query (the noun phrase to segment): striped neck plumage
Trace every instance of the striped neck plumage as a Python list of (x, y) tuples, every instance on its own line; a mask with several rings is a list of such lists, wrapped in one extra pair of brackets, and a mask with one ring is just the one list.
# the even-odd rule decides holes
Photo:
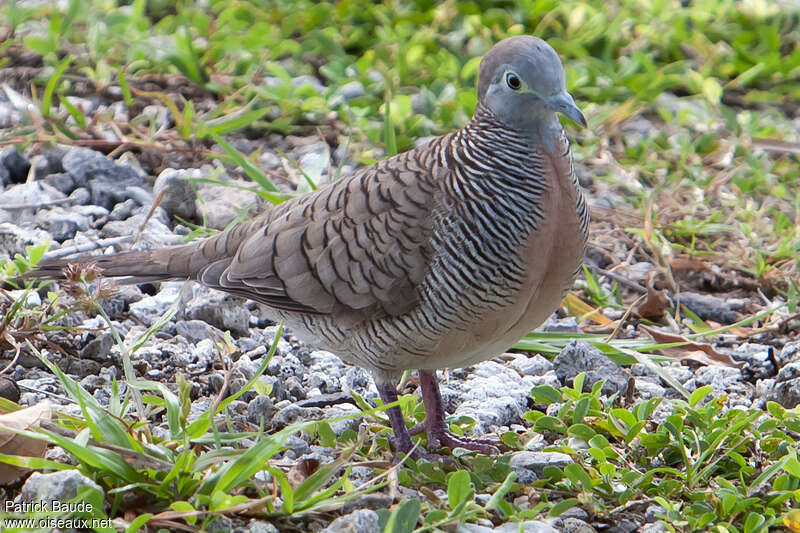
[(463, 233), (471, 236), (466, 241), (474, 239), (490, 242), (502, 258), (512, 251), (531, 230), (537, 227), (543, 216), (542, 199), (546, 188), (543, 158), (528, 138), (510, 129), (500, 122), (489, 109), (480, 106), (468, 125), (454, 134), (441, 147), (441, 156), (450, 172), (442, 185), (453, 202), (445, 216), (453, 225), (462, 226)]

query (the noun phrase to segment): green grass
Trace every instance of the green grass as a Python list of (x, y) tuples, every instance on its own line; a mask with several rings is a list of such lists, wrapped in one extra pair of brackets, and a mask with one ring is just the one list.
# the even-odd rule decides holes
[[(769, 297), (782, 296), (793, 313), (800, 299), (797, 283), (800, 242), (800, 202), (796, 128), (790, 120), (800, 99), (800, 9), (789, 2), (696, 0), (683, 7), (680, 2), (537, 0), (515, 2), (314, 2), (214, 0), (199, 2), (70, 0), (61, 11), (53, 2), (29, 9), (12, 0), (0, 4), (0, 68), (14, 69), (24, 62), (32, 83), (13, 86), (36, 104), (23, 126), (0, 131), (0, 143), (28, 146), (41, 143), (94, 144), (100, 131), (122, 132), (126, 146), (148, 151), (209, 155), (214, 142), (224, 151), (212, 156), (237, 166), (261, 197), (276, 203), (288, 197), (258, 165), (258, 152), (245, 156), (232, 147), (233, 138), (260, 138), (272, 133), (314, 136), (319, 131), (347, 148), (349, 158), (364, 165), (412, 146), (416, 139), (462, 127), (475, 107), (474, 82), (480, 56), (502, 37), (528, 32), (547, 39), (564, 59), (569, 89), (589, 119), (590, 127), (580, 131), (566, 121), (578, 170), (594, 179), (597, 192), (610, 191), (618, 203), (610, 213), (598, 208), (593, 217), (633, 240), (641, 256), (670, 272), (676, 259), (688, 259), (748, 278)], [(108, 516), (122, 521), (119, 502), (125, 492), (137, 491), (157, 503), (123, 525), (129, 531), (172, 527), (173, 522), (204, 529), (219, 515), (234, 516), (252, 507), (272, 521), (311, 520), (355, 496), (394, 483), (428, 491), (380, 513), (382, 528), (391, 532), (444, 530), (452, 523), (488, 519), (495, 523), (556, 516), (577, 505), (601, 523), (656, 503), (665, 509), (662, 518), (671, 530), (764, 531), (795, 522), (800, 494), (800, 465), (797, 458), (798, 411), (770, 404), (766, 411), (725, 408), (724, 398), (712, 398), (704, 387), (678, 401), (648, 401), (627, 405), (604, 400), (595, 389), (537, 387), (531, 394), (536, 403), (556, 406), (546, 416), (539, 410), (525, 414), (529, 432), (502, 436), (511, 450), (522, 449), (533, 435), (545, 432), (553, 450), (569, 454), (576, 462), (565, 469), (551, 469), (531, 487), (517, 483), (505, 457), (460, 456), (457, 470), (409, 460), (396, 470), (382, 462), (369, 485), (354, 487), (348, 476), (354, 464), (388, 458), (387, 419), (357, 397), (371, 432), (334, 437), (327, 422), (292, 426), (279, 432), (241, 433), (224, 426), (226, 399), (204, 418), (187, 425), (188, 399), (184, 386), (142, 382), (127, 368), (125, 393), (116, 390), (111, 406), (100, 406), (78, 385), (52, 367), (71, 399), (82, 407), (83, 417), (56, 416), (55, 423), (74, 438), (50, 431), (27, 431), (23, 435), (62, 445), (107, 492)], [(289, 483), (287, 469), (269, 462), (289, 434), (302, 430), (341, 453), (335, 464), (321, 468), (296, 487)], [(75, 310), (52, 293), (44, 306), (30, 310), (19, 296), (6, 306), (0, 334), (18, 348), (35, 332), (53, 330), (60, 317)], [(133, 117), (147, 104), (165, 105), (175, 127), (160, 129), (143, 116), (119, 125), (109, 116), (88, 117), (66, 97), (75, 95), (125, 102)], [(606, 289), (588, 269), (578, 293), (587, 301), (576, 314), (590, 316), (601, 308), (628, 309), (619, 286)], [(585, 337), (623, 365), (642, 359), (656, 348), (651, 340), (607, 338), (605, 334)], [(550, 355), (567, 343), (565, 336), (530, 334), (518, 346)], [(0, 262), (4, 278), (40, 259), (45, 247), (34, 247), (27, 256)], [(65, 466), (41, 460), (0, 456), (0, 461), (46, 470)], [(684, 312), (701, 338), (728, 332)], [(149, 427), (162, 415), (168, 420), (169, 438), (153, 439)], [(409, 420), (423, 415), (416, 398), (405, 396), (400, 403)], [(301, 169), (300, 191), (314, 189), (322, 175)], [(363, 94), (344, 100), (341, 87), (360, 82)], [(766, 138), (784, 141), (793, 150), (762, 149)], [(292, 82), (303, 74), (319, 78), (327, 88)], [(261, 469), (273, 476), (274, 488), (252, 477)], [(746, 317), (739, 326), (770, 317), (766, 311)], [(76, 304), (94, 306), (96, 297), (87, 295)], [(236, 443), (243, 437), (255, 442), (247, 450)], [(153, 332), (122, 352), (134, 352)], [(446, 490), (447, 498), (438, 498), (429, 488)]]

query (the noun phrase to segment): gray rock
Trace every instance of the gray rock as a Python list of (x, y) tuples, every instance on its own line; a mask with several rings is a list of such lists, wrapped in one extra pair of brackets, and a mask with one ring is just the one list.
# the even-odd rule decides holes
[(741, 370), (737, 368), (718, 366), (701, 366), (695, 370), (695, 382), (698, 386), (713, 385), (714, 389), (720, 391), (729, 391), (742, 382), (742, 375)]
[(563, 519), (570, 518), (576, 518), (585, 521), (589, 520), (589, 515), (586, 511), (581, 508), (576, 506), (569, 509), (562, 513), (559, 518)]
[(285, 386), (285, 381), (281, 378), (267, 375), (263, 375), (258, 378), (263, 384), (272, 386), (272, 390), (271, 397), (272, 397), (279, 401), (287, 400), (288, 396)]
[(148, 327), (161, 317), (171, 304), (172, 305), (181, 295), (184, 282), (167, 282), (161, 284), (161, 290), (155, 295), (145, 297), (138, 301), (130, 305), (129, 310), (132, 316), (133, 316)]
[[(69, 196), (71, 205), (89, 205), (91, 201), (91, 194), (88, 188), (80, 187), (72, 191)], [(94, 207), (100, 207), (99, 205)]]
[(651, 370), (648, 366), (640, 363), (637, 363), (630, 366), (629, 370), (632, 376), (641, 377), (657, 377), (657, 374)]
[[(519, 421), (527, 406), (528, 397), (533, 384), (531, 378), (521, 376), (513, 369), (492, 361), (487, 361), (474, 366), (468, 373), (466, 382), (461, 384), (462, 400), (455, 412), (456, 416), (465, 415), (475, 419), (477, 423), (473, 430), (479, 434), (485, 434), (500, 426)], [(456, 385), (452, 382), (444, 385)]]
[(107, 377), (99, 375), (90, 375), (83, 378), (80, 382), (81, 386), (89, 392), (94, 393), (99, 390), (103, 390), (107, 388), (110, 388), (111, 384), (110, 380)]
[[(0, 222), (11, 222), (17, 225), (33, 222), (37, 208), (40, 204), (65, 199), (66, 195), (43, 182), (33, 181), (12, 186), (6, 189), (0, 197)], [(30, 208), (18, 209), (4, 209), (3, 205), (26, 206), (30, 205)]]
[(229, 180), (230, 186), (207, 184), (198, 184), (197, 195), (197, 214), (199, 218), (205, 221), (206, 226), (215, 229), (223, 229), (237, 218), (242, 211), (251, 213), (259, 209), (262, 203), (256, 194), (235, 187), (242, 187), (254, 189), (253, 183), (241, 180)]
[(46, 150), (44, 153), (36, 155), (31, 158), (31, 165), (33, 168), (35, 179), (44, 179), (50, 175), (63, 173), (62, 159), (66, 151), (60, 148)]
[(26, 503), (47, 502), (57, 501), (61, 503), (69, 502), (77, 496), (79, 487), (90, 486), (104, 495), (103, 489), (93, 481), (76, 470), (63, 470), (45, 474), (34, 472), (23, 485), (20, 497), (21, 501)]
[(459, 524), (455, 533), (560, 533), (555, 528), (546, 522), (542, 521), (529, 520), (522, 522), (507, 522), (497, 527), (492, 528), (476, 524), (466, 523)]
[(48, 232), (38, 229), (25, 229), (11, 223), (0, 223), (0, 257), (13, 257), (17, 253), (25, 255), (27, 246), (41, 244), (52, 239)]
[(136, 121), (147, 120), (158, 129), (161, 129), (170, 127), (172, 123), (169, 111), (165, 106), (159, 105), (148, 105), (143, 108), (140, 114), (136, 117)]
[(65, 155), (62, 161), (64, 169), (75, 181), (79, 187), (87, 186), (91, 193), (92, 203), (111, 209), (114, 204), (124, 199), (123, 190), (129, 186), (143, 186), (144, 180), (134, 169), (127, 165), (118, 164), (100, 153), (86, 148), (75, 147), (69, 150)]
[(211, 522), (204, 526), (204, 529), (210, 533), (230, 533), (234, 528), (234, 523), (233, 519), (227, 516), (223, 515), (217, 515)]
[(564, 318), (559, 318), (555, 315), (551, 315), (538, 329), (540, 331), (547, 332), (583, 333), (579, 327), (576, 317), (571, 316)]
[(216, 327), (201, 320), (182, 320), (175, 323), (176, 333), (182, 336), (191, 343), (197, 343), (203, 340), (215, 337), (220, 338), (224, 338), (224, 333)]
[[(123, 192), (123, 197), (133, 200), (143, 207), (149, 212), (151, 210), (152, 206), (155, 201), (155, 197), (152, 192), (140, 186), (126, 186)], [(169, 216), (163, 208), (160, 208), (153, 211), (153, 216), (159, 218), (157, 219), (167, 225), (170, 221)]]
[(249, 336), (249, 321), (250, 313), (244, 304), (244, 299), (203, 287), (197, 286), (194, 291), (194, 296), (186, 305), (184, 315), (187, 319), (203, 321), (223, 331), (229, 330), (236, 336)]
[(101, 206), (89, 205), (73, 205), (71, 210), (80, 215), (91, 218), (96, 218), (94, 219), (105, 217), (109, 215), (109, 211)]
[(693, 371), (689, 367), (685, 366), (676, 363), (663, 368), (670, 374), (670, 375), (682, 384), (686, 382), (694, 376)]
[(569, 455), (557, 452), (545, 452), (521, 451), (513, 454), (509, 463), (510, 468), (517, 474), (517, 481), (523, 485), (528, 484), (540, 478), (545, 467), (550, 466), (556, 467), (561, 469), (574, 462)]
[(297, 435), (292, 435), (287, 440), (285, 444), (287, 448), (287, 453), (294, 459), (298, 458), (308, 453), (311, 448), (307, 441)]
[(306, 408), (291, 404), (278, 411), (273, 418), (273, 426), (277, 428), (282, 428), (298, 422), (309, 420), (318, 420), (324, 418), (324, 412), (321, 408), (308, 407)]
[(301, 377), (305, 374), (305, 367), (299, 359), (294, 355), (290, 353), (287, 353), (283, 355), (274, 355), (267, 368), (267, 372), (271, 375), (279, 377), (283, 379), (287, 379), (292, 376)]
[[(182, 243), (182, 239), (170, 231), (166, 225), (155, 216), (148, 218), (148, 213), (144, 212), (146, 208), (138, 208), (138, 213), (125, 220), (110, 221), (103, 226), (102, 233), (104, 237), (113, 237), (139, 235), (138, 240), (130, 247), (134, 250), (148, 250)], [(163, 211), (158, 207), (155, 211)], [(144, 230), (141, 229), (144, 224)]]
[(338, 518), (332, 522), (320, 533), (376, 533), (380, 532), (378, 515), (375, 511), (367, 509), (360, 509), (352, 513)]
[(321, 372), (333, 378), (340, 378), (344, 373), (344, 367), (342, 361), (336, 356), (330, 352), (322, 350), (315, 350), (310, 353), (306, 362), (310, 372)]
[[(340, 381), (324, 372), (315, 371), (311, 371), (304, 374), (303, 384), (309, 391), (317, 390), (319, 394), (327, 394), (337, 392), (341, 390)], [(309, 392), (309, 396), (313, 393)]]
[(328, 102), (331, 108), (339, 107), (350, 100), (364, 96), (366, 93), (364, 86), (360, 81), (351, 81), (340, 87), (334, 91), (333, 95), (329, 98)]
[[(354, 405), (347, 403), (336, 405), (324, 409), (324, 418), (329, 421), (330, 426), (333, 432), (338, 436), (349, 429), (357, 432), (359, 426), (363, 420), (363, 417), (353, 415), (360, 415), (360, 410)], [(341, 417), (353, 417), (343, 420), (333, 420)]]
[(366, 94), (365, 89), (363, 85), (360, 81), (351, 81), (341, 86), (338, 90), (338, 94), (340, 94), (345, 100), (349, 100), (363, 96)]
[(800, 341), (786, 343), (777, 356), (777, 361), (780, 367), (790, 363), (800, 360)]
[(118, 101), (112, 103), (109, 108), (113, 114), (113, 120), (118, 123), (127, 123), (130, 119), (127, 106), (124, 101)]
[(118, 285), (112, 295), (108, 298), (100, 301), (100, 304), (104, 311), (111, 317), (118, 317), (128, 310), (129, 306), (133, 303), (142, 299), (143, 295), (137, 286), (133, 285)]
[(161, 205), (170, 215), (179, 217), (185, 220), (193, 220), (196, 214), (195, 192), (191, 182), (186, 178), (203, 178), (203, 172), (199, 169), (178, 170), (171, 168), (167, 168), (160, 173), (155, 182), (152, 193), (157, 197), (164, 193)]
[(130, 218), (140, 206), (140, 204), (134, 200), (129, 198), (130, 199), (117, 203), (107, 218), (111, 221), (121, 221)]
[(11, 183), (10, 175), (8, 171), (4, 166), (0, 165), (0, 191), (4, 190), (5, 187)]
[(24, 301), (22, 304), (24, 308), (33, 309), (41, 305), (41, 296), (36, 292), (31, 291), (31, 292), (22, 289), (18, 290), (11, 290), (4, 293), (14, 302), (21, 301), (24, 297)]
[(586, 378), (584, 384), (584, 390), (590, 390), (593, 385), (599, 381), (605, 380), (602, 392), (606, 394), (612, 394), (618, 392), (624, 395), (627, 390), (629, 377), (627, 373), (614, 363), (598, 349), (585, 342), (572, 340), (554, 360), (554, 369), (560, 381), (566, 385), (571, 385), (574, 378), (581, 372), (586, 372)]
[(655, 523), (645, 524), (638, 529), (638, 533), (666, 533), (667, 531), (671, 531), (671, 529), (668, 529), (663, 521), (659, 521)]
[(251, 519), (245, 527), (236, 528), (234, 531), (237, 533), (280, 533), (280, 531), (271, 523), (260, 520), (255, 519)]
[(28, 173), (31, 167), (31, 164), (27, 157), (18, 149), (12, 146), (0, 150), (0, 165), (6, 168), (10, 182), (15, 183), (24, 183), (27, 179)]
[(514, 356), (514, 358), (509, 364), (524, 375), (533, 376), (542, 376), (553, 369), (553, 362), (539, 354), (531, 356), (520, 354), (510, 354)]
[[(358, 510), (369, 509), (376, 510), (389, 508), (393, 504), (393, 499), (389, 494), (376, 492), (362, 495), (351, 500), (346, 501), (342, 509), (342, 513), (349, 513)], [(366, 473), (362, 471), (365, 477), (360, 477), (361, 482), (371, 479), (376, 476), (370, 469), (366, 469)], [(354, 467), (351, 474), (355, 474), (358, 470), (364, 467)], [(354, 483), (357, 485), (360, 483)]]
[(281, 160), (280, 156), (275, 153), (271, 151), (264, 151), (259, 157), (259, 164), (263, 167), (267, 169), (278, 169), (281, 165)]
[(664, 397), (665, 389), (656, 383), (647, 379), (637, 378), (635, 381), (635, 391), (644, 399)]
[(666, 510), (662, 507), (654, 504), (647, 507), (645, 514), (645, 520), (651, 523), (659, 521), (659, 516), (662, 516), (666, 514)]
[(264, 420), (265, 426), (269, 427), (269, 422), (271, 421), (275, 411), (275, 407), (273, 401), (269, 396), (262, 395), (258, 395), (248, 404), (247, 411), (247, 420), (251, 423), (257, 426)]
[(782, 367), (774, 381), (774, 386), (767, 394), (767, 400), (774, 401), (787, 408), (793, 408), (800, 403), (800, 361), (794, 361)]
[(89, 217), (82, 215), (76, 210), (59, 207), (37, 210), (34, 223), (38, 226), (49, 232), (55, 241), (62, 242), (74, 237), (78, 231), (87, 231), (90, 226), (90, 221)]
[(11, 103), (0, 100), (0, 129), (5, 129), (14, 127), (23, 123), (26, 116)]
[(562, 519), (561, 533), (595, 533), (596, 529), (584, 521), (573, 517), (568, 517)]
[(302, 385), (300, 379), (296, 376), (290, 376), (285, 379), (284, 384), (286, 392), (288, 398), (294, 401), (302, 400), (306, 398), (306, 394), (305, 389)]
[(99, 374), (101, 367), (99, 362), (89, 359), (69, 358), (63, 360), (61, 366), (63, 371), (69, 374), (74, 374), (82, 378), (87, 376)]
[(684, 305), (704, 320), (710, 320), (724, 324), (730, 324), (735, 322), (740, 319), (740, 314), (736, 312), (742, 310), (748, 302), (748, 299), (725, 298), (720, 298), (712, 295), (687, 292), (682, 291), (680, 294), (680, 304)]
[(240, 382), (240, 386), (236, 387), (232, 387), (232, 392), (238, 392), (246, 383), (248, 381), (254, 376), (260, 366), (249, 359), (249, 357), (245, 355), (241, 355), (231, 368), (231, 382), (238, 381)]
[(187, 417), (187, 425), (194, 422), (202, 417), (208, 417), (211, 406), (211, 400), (204, 398), (191, 402), (190, 411)]
[[(349, 394), (352, 390), (364, 396), (368, 396), (368, 393), (373, 391), (377, 394), (377, 390), (374, 385), (370, 372), (362, 368), (348, 365), (346, 366), (345, 375), (340, 379), (341, 389), (344, 392)], [(346, 365), (342, 362), (339, 362), (342, 366)]]
[(296, 77), (292, 79), (292, 85), (295, 89), (302, 86), (307, 84), (311, 86), (318, 94), (324, 94), (327, 89), (323, 83), (317, 78), (313, 76), (307, 75), (302, 75)]
[(80, 352), (81, 357), (101, 362), (107, 361), (110, 351), (115, 342), (111, 333), (101, 333), (99, 336), (88, 342)]

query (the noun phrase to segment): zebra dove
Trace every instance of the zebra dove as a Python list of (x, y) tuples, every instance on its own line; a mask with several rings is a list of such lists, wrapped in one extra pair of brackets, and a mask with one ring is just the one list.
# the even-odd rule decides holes
[(371, 371), (384, 404), (397, 401), (396, 384), (403, 370), (418, 369), (426, 420), (409, 432), (398, 406), (388, 409), (398, 451), (406, 453), (413, 448), (411, 434), (426, 430), (429, 449), (437, 445), (493, 452), (495, 440), (468, 439), (449, 431), (435, 374), (436, 369), (467, 366), (499, 354), (552, 314), (582, 261), (587, 234), (588, 212), (573, 169), (569, 143), (556, 114), (561, 113), (585, 127), (587, 121), (566, 90), (563, 67), (557, 54), (545, 41), (526, 35), (502, 40), (487, 53), (480, 64), (477, 108), (466, 127), (368, 167), (308, 194), (285, 201), (253, 219), (202, 241), (156, 250), (44, 263), (30, 276), (58, 278), (66, 263), (96, 263), (107, 277), (124, 277), (130, 282), (188, 279), (266, 304), (298, 337)]

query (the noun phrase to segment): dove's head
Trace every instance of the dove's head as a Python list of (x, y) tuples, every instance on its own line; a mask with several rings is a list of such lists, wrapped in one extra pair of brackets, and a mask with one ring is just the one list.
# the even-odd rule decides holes
[(531, 36), (516, 36), (505, 39), (494, 46), (483, 58), (480, 65), (478, 84), (478, 99), (492, 110), (502, 122), (520, 129), (536, 128), (545, 121), (551, 120), (555, 113), (561, 113), (585, 127), (586, 119), (566, 89), (564, 71), (560, 58), (552, 47), (541, 39)]

